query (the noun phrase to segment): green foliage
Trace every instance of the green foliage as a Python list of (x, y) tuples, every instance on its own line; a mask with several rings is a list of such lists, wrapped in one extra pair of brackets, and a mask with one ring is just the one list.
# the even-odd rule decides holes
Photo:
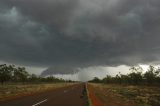
[(5, 64), (1, 65), (0, 66), (0, 80), (1, 84), (5, 84), (3, 83), (8, 81), (12, 82), (17, 83), (17, 82), (28, 83), (39, 83), (46, 82), (44, 83), (48, 82), (46, 83), (50, 82), (48, 83), (55, 82), (74, 82), (70, 80), (65, 80), (56, 78), (52, 76), (47, 77), (43, 78), (45, 77), (40, 77), (34, 74), (31, 74), (31, 75), (26, 71), (25, 67), (16, 67), (13, 65), (8, 65), (8, 66)]
[(11, 76), (11, 74), (10, 65), (8, 68), (6, 64), (2, 64), (4, 65), (0, 65), (0, 78), (1, 84), (2, 84), (7, 81), (10, 80)]
[(108, 75), (103, 79), (101, 80), (104, 81), (106, 83), (112, 83), (113, 79), (110, 75)]
[(26, 82), (29, 75), (29, 73), (25, 71), (25, 68), (23, 67), (19, 67), (16, 69), (14, 69), (13, 76), (13, 80), (15, 81)]
[(130, 82), (130, 83), (135, 84), (140, 84), (138, 83), (142, 82), (143, 76), (142, 78), (142, 73), (143, 69), (140, 67), (133, 67), (129, 70), (133, 71), (129, 74), (128, 75)]
[[(50, 77), (42, 78), (41, 77), (39, 78), (41, 82), (65, 82), (65, 80), (53, 77), (54, 76), (48, 76)], [(68, 80), (68, 82), (69, 82), (69, 81)]]
[(103, 83), (107, 83), (110, 84), (108, 83), (121, 84), (130, 84), (134, 85), (147, 84), (149, 85), (154, 84), (160, 84), (160, 68), (158, 68), (158, 69), (153, 66), (149, 66), (148, 72), (147, 70), (144, 74), (141, 72), (145, 72), (144, 71), (141, 67), (137, 66), (139, 67), (133, 67), (129, 70), (131, 71), (129, 74), (125, 75), (120, 73), (113, 77), (109, 75), (108, 75), (104, 78), (101, 80), (96, 78), (96, 77), (92, 80), (88, 82), (90, 82), (101, 83), (99, 82)]
[(149, 67), (148, 71), (144, 74), (144, 77), (147, 83), (150, 84), (154, 84), (152, 83), (158, 80), (156, 79), (160, 79), (158, 77), (160, 76), (158, 76), (160, 71), (158, 70), (160, 69), (156, 70), (153, 66), (149, 66)]
[(98, 83), (102, 81), (98, 78), (96, 77), (94, 77), (94, 79), (88, 82), (94, 82)]

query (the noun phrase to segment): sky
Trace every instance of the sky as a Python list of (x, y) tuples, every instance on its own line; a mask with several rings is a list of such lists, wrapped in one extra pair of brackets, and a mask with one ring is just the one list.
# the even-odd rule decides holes
[[(78, 74), (74, 76), (78, 80), (87, 79), (91, 76), (96, 76), (103, 77), (104, 73), (108, 73), (112, 74), (118, 71), (113, 71), (115, 70), (121, 71), (125, 73), (130, 66), (142, 64), (152, 64), (156, 65), (160, 64), (160, 0), (0, 0), (0, 63), (9, 63), (28, 67), (29, 72), (39, 74), (48, 68), (53, 69), (51, 74), (57, 74), (58, 76), (65, 75), (68, 77), (72, 77), (76, 70)], [(53, 67), (55, 67), (56, 71)]]

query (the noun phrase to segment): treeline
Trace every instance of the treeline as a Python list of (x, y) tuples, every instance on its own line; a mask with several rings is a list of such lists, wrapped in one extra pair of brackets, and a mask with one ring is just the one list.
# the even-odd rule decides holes
[(25, 67), (17, 67), (14, 65), (9, 65), (3, 64), (1, 65), (0, 66), (0, 81), (2, 85), (6, 82), (21, 83), (25, 84), (26, 83), (39, 83), (48, 82), (46, 83), (51, 82), (71, 82), (73, 81), (61, 79), (53, 77), (54, 76), (45, 77), (41, 77), (34, 74), (30, 74), (26, 71)]
[(155, 68), (155, 67), (150, 65), (148, 69), (145, 73), (141, 73), (145, 71), (139, 66), (137, 67), (133, 67), (129, 70), (131, 71), (129, 74), (125, 75), (120, 73), (113, 77), (113, 76), (108, 75), (104, 78), (102, 80), (96, 77), (92, 80), (88, 82), (100, 83), (115, 84), (126, 84), (139, 85), (143, 84), (144, 85), (160, 85), (160, 68)]

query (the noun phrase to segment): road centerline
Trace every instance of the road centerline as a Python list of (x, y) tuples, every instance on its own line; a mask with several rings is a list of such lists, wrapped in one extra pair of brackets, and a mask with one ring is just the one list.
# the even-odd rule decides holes
[(42, 103), (47, 101), (47, 99), (44, 100), (32, 105), (32, 106), (36, 106)]

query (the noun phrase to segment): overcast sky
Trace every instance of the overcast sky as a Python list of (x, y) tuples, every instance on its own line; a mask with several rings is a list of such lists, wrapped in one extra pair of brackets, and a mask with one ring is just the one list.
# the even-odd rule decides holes
[[(95, 67), (120, 67), (125, 65), (126, 67), (139, 64), (160, 64), (160, 0), (0, 0), (0, 61), (3, 62), (36, 68), (41, 70), (46, 68), (55, 66), (70, 67), (83, 70), (92, 67), (94, 71), (101, 73)], [(67, 70), (67, 73), (72, 73), (72, 70)], [(59, 73), (63, 75), (63, 72)]]

